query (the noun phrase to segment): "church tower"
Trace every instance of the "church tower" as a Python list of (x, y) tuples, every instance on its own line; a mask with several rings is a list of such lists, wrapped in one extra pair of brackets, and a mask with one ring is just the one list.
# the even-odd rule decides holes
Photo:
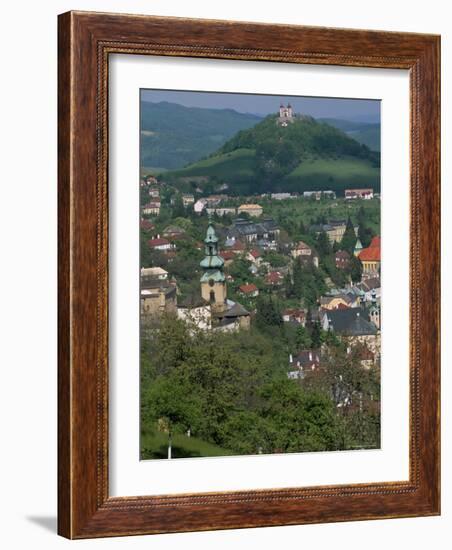
[(369, 310), (369, 317), (371, 322), (379, 329), (380, 329), (380, 308), (377, 304), (376, 298), (376, 294), (375, 290), (372, 290), (371, 295), (372, 295), (371, 302), (371, 306)]
[(277, 119), (277, 124), (280, 126), (286, 127), (289, 123), (293, 123), (295, 121), (295, 117), (293, 109), (290, 103), (286, 107), (281, 103), (279, 111), (279, 116)]
[(201, 285), (201, 294), (203, 299), (210, 303), (213, 312), (223, 312), (226, 308), (226, 283), (223, 269), (224, 263), (223, 258), (218, 253), (218, 238), (216, 235), (211, 218), (209, 216), (209, 224), (204, 241), (205, 245), (205, 258), (200, 262), (200, 266), (203, 268), (204, 272), (200, 279)]
[(362, 250), (363, 250), (363, 246), (359, 238), (358, 238), (355, 245), (354, 250), (354, 256), (357, 257), (358, 257)]

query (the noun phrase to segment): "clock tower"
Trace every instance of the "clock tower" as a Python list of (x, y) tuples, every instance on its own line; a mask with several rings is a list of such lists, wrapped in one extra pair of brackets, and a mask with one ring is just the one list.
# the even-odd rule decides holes
[(201, 285), (201, 294), (203, 299), (210, 303), (212, 311), (220, 313), (226, 309), (226, 282), (224, 272), (224, 261), (218, 252), (218, 238), (216, 235), (211, 218), (209, 216), (209, 223), (204, 241), (205, 245), (205, 258), (199, 263), (204, 272), (200, 279)]

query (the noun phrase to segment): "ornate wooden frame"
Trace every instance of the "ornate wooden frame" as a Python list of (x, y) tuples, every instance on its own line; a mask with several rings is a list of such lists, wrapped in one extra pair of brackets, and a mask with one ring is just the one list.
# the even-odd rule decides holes
[[(296, 524), (397, 517), (437, 515), (440, 509), (440, 374), (439, 307), (440, 201), (440, 130), (439, 113), (440, 37), (431, 35), (353, 30), (82, 12), (69, 12), (59, 16), (59, 135), (58, 139), (59, 237), (58, 399), (59, 409), (58, 532), (65, 537), (75, 538)], [(406, 482), (333, 486), (138, 497), (108, 497), (108, 156), (108, 130), (107, 119), (108, 60), (111, 53), (179, 56), (409, 69), (410, 75), (411, 132), (410, 325), (410, 479)]]

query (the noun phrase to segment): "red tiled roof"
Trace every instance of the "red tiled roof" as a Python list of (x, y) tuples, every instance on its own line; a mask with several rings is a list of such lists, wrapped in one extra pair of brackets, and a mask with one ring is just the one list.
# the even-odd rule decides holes
[(233, 251), (229, 250), (225, 250), (220, 253), (221, 256), (225, 261), (234, 259), (235, 255)]
[(375, 236), (372, 240), (369, 246), (369, 248), (378, 247), (382, 246), (381, 245), (381, 237), (379, 236)]
[(256, 285), (251, 283), (252, 284), (247, 284), (241, 285), (239, 286), (239, 290), (244, 293), (252, 293), (259, 289), (257, 289)]
[(358, 257), (361, 261), (380, 261), (380, 250), (381, 240), (380, 236), (375, 236), (372, 240), (368, 248), (363, 249), (359, 254)]
[(175, 241), (179, 241), (188, 240), (189, 238), (189, 236), (185, 234), (172, 234), (174, 235), (169, 235), (167, 236), (168, 240), (172, 242)]
[(280, 282), (283, 278), (283, 277), (280, 272), (270, 272), (266, 277), (266, 281), (269, 283), (275, 283)]
[(142, 229), (146, 230), (151, 230), (155, 228), (155, 225), (147, 220), (141, 220), (140, 224)]
[(296, 246), (295, 248), (298, 250), (304, 250), (302, 249), (311, 250), (311, 247), (307, 245), (307, 244), (302, 241), (299, 241)]
[(254, 249), (250, 251), (250, 254), (255, 258), (257, 258), (261, 256), (261, 252), (259, 250), (255, 249)]
[(372, 261), (379, 262), (380, 260), (380, 248), (376, 246), (372, 247), (370, 247), (362, 250), (358, 256), (361, 261)]
[(232, 247), (232, 250), (238, 251), (242, 251), (245, 250), (245, 246), (242, 242), (238, 241), (236, 241)]
[(156, 239), (151, 239), (148, 241), (148, 245), (151, 247), (161, 246), (162, 245), (167, 245), (171, 242), (164, 238), (154, 238)]
[(305, 313), (304, 310), (295, 308), (290, 308), (283, 310), (282, 315), (287, 316), (295, 316), (303, 318), (305, 317)]

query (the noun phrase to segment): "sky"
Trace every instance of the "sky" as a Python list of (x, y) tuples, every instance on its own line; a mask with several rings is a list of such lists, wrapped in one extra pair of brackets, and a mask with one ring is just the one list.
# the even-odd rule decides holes
[(163, 90), (147, 90), (142, 90), (142, 100), (157, 103), (163, 101), (174, 103), (189, 107), (213, 108), (222, 109), (233, 109), (239, 112), (266, 115), (277, 111), (281, 102), (285, 104), (290, 103), (296, 112), (312, 116), (316, 118), (335, 118), (363, 122), (380, 122), (380, 101), (364, 99), (328, 98), (297, 96), (271, 95), (243, 94), (212, 92), (179, 91)]

